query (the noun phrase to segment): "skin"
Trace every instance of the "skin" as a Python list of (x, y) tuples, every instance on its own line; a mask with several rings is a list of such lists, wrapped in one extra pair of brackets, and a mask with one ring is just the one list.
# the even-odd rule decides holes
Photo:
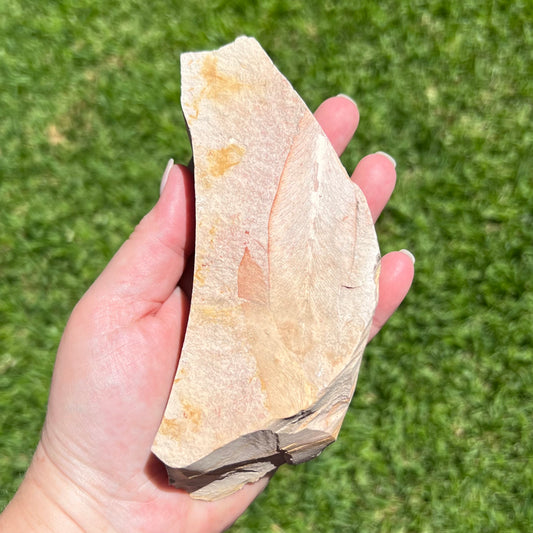
[[(0, 518), (0, 531), (68, 531), (213, 532), (228, 528), (267, 485), (267, 479), (248, 485), (233, 495), (215, 502), (194, 501), (184, 492), (168, 487), (164, 467), (149, 451), (159, 425), (173, 380), (185, 331), (189, 303), (186, 289), (179, 284), (194, 246), (194, 199), (191, 173), (185, 166), (173, 165), (158, 202), (143, 219), (74, 309), (66, 327), (58, 350), (44, 427), (34, 458), (17, 493)], [(377, 333), (408, 293), (414, 274), (413, 262), (405, 252), (391, 252), (382, 258), (379, 300), (370, 336)], [(375, 222), (394, 189), (396, 178), (395, 164), (380, 153), (363, 157), (351, 177), (365, 193)], [(326, 100), (314, 114), (339, 154), (343, 152), (356, 130), (359, 120), (358, 108), (349, 98), (338, 96)]]

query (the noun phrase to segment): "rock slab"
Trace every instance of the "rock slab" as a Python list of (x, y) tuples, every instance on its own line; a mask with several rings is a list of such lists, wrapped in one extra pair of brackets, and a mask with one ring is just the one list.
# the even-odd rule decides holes
[(167, 467), (170, 483), (189, 492), (193, 498), (213, 500), (233, 493), (247, 483), (255, 481), (284, 463), (300, 463), (316, 456), (336, 438), (355, 388), (359, 368), (377, 301), (377, 284), (380, 260), (374, 226), (364, 195), (350, 179), (314, 116), (254, 38), (243, 37), (213, 52), (186, 53), (181, 56), (182, 106), (193, 146), (196, 204), (196, 244), (193, 291), (186, 335), (170, 398), (152, 449)]

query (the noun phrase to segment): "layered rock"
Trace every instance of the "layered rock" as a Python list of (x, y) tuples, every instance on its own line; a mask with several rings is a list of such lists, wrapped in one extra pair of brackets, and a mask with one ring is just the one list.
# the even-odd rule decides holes
[(181, 56), (182, 106), (193, 146), (196, 204), (196, 244), (193, 291), (187, 332), (169, 401), (152, 450), (166, 464), (171, 485), (187, 490), (195, 498), (211, 500), (228, 495), (249, 482), (253, 482), (284, 463), (299, 463), (313, 458), (336, 438), (354, 390), (377, 299), (379, 251), (371, 215), (362, 192), (349, 178), (336, 153), (308, 108), (255, 40), (244, 36), (214, 52), (185, 53)]

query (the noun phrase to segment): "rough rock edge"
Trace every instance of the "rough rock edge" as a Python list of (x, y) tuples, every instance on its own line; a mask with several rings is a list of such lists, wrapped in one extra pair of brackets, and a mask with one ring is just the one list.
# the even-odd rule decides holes
[[(193, 498), (211, 501), (218, 500), (235, 492), (248, 483), (255, 482), (284, 464), (300, 464), (316, 457), (328, 446), (336, 440), (336, 436), (309, 428), (318, 419), (330, 416), (334, 416), (338, 422), (337, 434), (345, 415), (346, 405), (351, 401), (357, 380), (359, 367), (362, 360), (362, 352), (359, 345), (355, 351), (361, 353), (359, 357), (353, 359), (327, 388), (321, 398), (312, 406), (287, 419), (274, 421), (268, 429), (245, 435), (216, 450), (206, 457), (187, 468), (174, 468), (166, 466), (170, 484), (178, 488), (186, 490)], [(270, 440), (272, 454), (256, 457), (241, 458), (239, 462), (228, 464), (224, 467), (216, 466), (223, 461), (223, 457), (234, 456), (233, 449), (243, 450), (243, 441), (253, 442), (253, 439)], [(304, 444), (300, 447), (284, 447), (282, 440), (293, 442), (301, 439)], [(367, 343), (370, 325), (360, 341)], [(335, 393), (339, 388), (344, 392), (341, 396)], [(331, 407), (325, 411), (327, 404)]]

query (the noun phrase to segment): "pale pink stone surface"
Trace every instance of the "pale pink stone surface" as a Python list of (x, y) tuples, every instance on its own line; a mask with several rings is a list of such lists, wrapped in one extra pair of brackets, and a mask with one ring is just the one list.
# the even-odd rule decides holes
[(193, 497), (210, 500), (228, 495), (286, 462), (298, 463), (316, 456), (336, 438), (355, 387), (359, 367), (377, 300), (379, 249), (370, 213), (361, 190), (353, 184), (311, 112), (254, 39), (242, 37), (214, 52), (185, 53), (181, 56), (182, 106), (191, 136), (194, 156), (196, 203), (196, 249), (193, 293), (186, 336), (171, 395), (152, 450), (167, 466), (171, 484), (188, 490)]

